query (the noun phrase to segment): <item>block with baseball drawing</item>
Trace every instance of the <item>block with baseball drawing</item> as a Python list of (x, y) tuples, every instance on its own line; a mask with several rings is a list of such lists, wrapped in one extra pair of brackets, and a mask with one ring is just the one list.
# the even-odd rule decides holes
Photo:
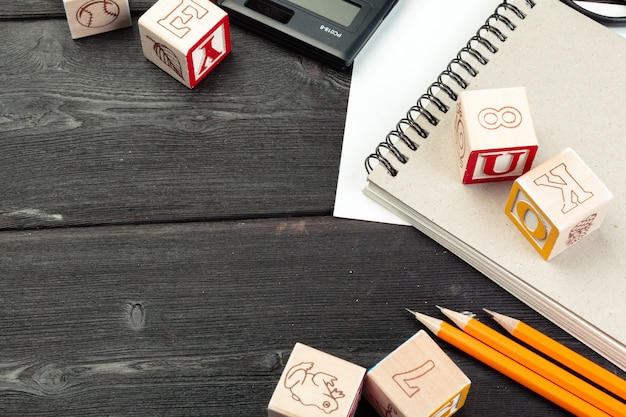
[(599, 228), (606, 215), (613, 196), (610, 191), (576, 153), (570, 147), (562, 152), (545, 161), (517, 179), (513, 185), (506, 205), (505, 212), (522, 234), (545, 260), (549, 260), (582, 239), (593, 231)]
[(208, 0), (159, 0), (141, 16), (138, 22), (143, 52), (147, 59), (188, 87), (193, 89), (231, 50), (229, 19), (226, 12)]
[(350, 417), (354, 415), (360, 398), (362, 386), (366, 370), (362, 367), (300, 343), (296, 343), (268, 405), (268, 417), (320, 417), (324, 416), (341, 417)]
[(466, 91), (460, 93), (456, 106), (456, 112), (453, 127), (453, 133), (458, 167), (464, 184), (511, 180), (516, 178), (530, 169), (538, 148), (538, 144), (527, 98), (525, 87)]
[(128, 0), (63, 0), (65, 10), (72, 38), (76, 39), (132, 26), (130, 10)]
[(466, 376), (425, 331), (421, 330), (367, 372), (364, 390), (364, 397), (382, 417), (393, 416), (428, 417), (443, 417), (452, 415), (462, 407), (467, 397), (471, 382)]

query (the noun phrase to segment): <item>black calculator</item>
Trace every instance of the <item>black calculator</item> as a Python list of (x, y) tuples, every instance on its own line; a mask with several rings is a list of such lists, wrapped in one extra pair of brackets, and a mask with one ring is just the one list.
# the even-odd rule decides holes
[(223, 8), (234, 21), (253, 31), (261, 34), (275, 41), (316, 59), (323, 63), (338, 69), (344, 69), (351, 66), (358, 53), (394, 6), (398, 0), (217, 0), (216, 4)]

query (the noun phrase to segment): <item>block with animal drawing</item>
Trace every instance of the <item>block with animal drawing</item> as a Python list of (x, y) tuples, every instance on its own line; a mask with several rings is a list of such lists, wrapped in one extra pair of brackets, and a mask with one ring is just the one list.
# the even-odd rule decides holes
[(132, 26), (130, 9), (128, 0), (63, 0), (63, 2), (72, 38), (76, 39)]
[(208, 0), (159, 0), (139, 18), (138, 24), (143, 52), (147, 59), (177, 80), (189, 88), (193, 88), (228, 55), (231, 49), (229, 20), (225, 11)]
[(268, 405), (268, 417), (320, 417), (324, 416), (339, 417), (349, 417), (354, 415), (361, 395), (361, 391), (366, 369), (360, 366), (300, 343), (296, 343)]
[[(606, 216), (613, 195), (582, 159), (570, 147), (552, 157), (517, 179), (513, 184), (506, 206), (505, 212), (522, 234), (545, 260), (549, 260), (582, 239), (594, 230), (598, 229)], [(596, 161), (600, 164), (605, 161)]]
[(364, 397), (382, 417), (406, 416), (415, 417), (443, 417), (452, 415), (464, 405), (470, 386), (470, 380), (425, 331), (421, 330), (367, 372), (364, 390)]
[(464, 91), (459, 94), (453, 127), (453, 135), (457, 159), (457, 164), (464, 184), (512, 180), (530, 169), (538, 148), (538, 144), (527, 98), (525, 87)]

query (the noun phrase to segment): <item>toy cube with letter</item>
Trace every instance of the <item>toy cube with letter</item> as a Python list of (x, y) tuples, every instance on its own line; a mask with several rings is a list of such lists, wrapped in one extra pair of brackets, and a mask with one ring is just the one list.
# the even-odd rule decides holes
[(524, 87), (467, 91), (460, 93), (456, 108), (453, 132), (458, 165), (464, 184), (511, 180), (516, 178), (530, 169), (538, 148), (538, 144)]
[(138, 22), (143, 52), (146, 58), (189, 88), (195, 87), (231, 50), (229, 21), (226, 12), (208, 0), (159, 0), (141, 16)]
[(381, 416), (434, 417), (450, 416), (460, 409), (464, 404), (471, 384), (468, 378), (441, 349), (423, 329), (417, 333), (367, 372), (364, 392), (364, 396)]
[(268, 417), (320, 417), (330, 415), (338, 417), (349, 417), (354, 415), (360, 398), (361, 390), (366, 370), (362, 367), (300, 343), (296, 343), (275, 390), (268, 405)]
[(130, 10), (128, 0), (63, 0), (65, 10), (72, 38), (75, 39), (98, 34), (132, 26)]
[(545, 260), (549, 260), (586, 236), (600, 226), (607, 213), (612, 194), (577, 154), (572, 149), (568, 148), (544, 162), (517, 179), (513, 185), (506, 206), (505, 212), (515, 225)]

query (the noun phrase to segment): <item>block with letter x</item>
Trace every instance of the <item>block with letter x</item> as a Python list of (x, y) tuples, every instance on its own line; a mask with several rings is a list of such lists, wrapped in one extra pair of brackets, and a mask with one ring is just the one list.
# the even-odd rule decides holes
[(229, 19), (225, 11), (208, 0), (159, 0), (147, 11), (140, 18), (138, 22), (143, 52), (147, 59), (188, 87), (193, 89), (231, 50)]
[(582, 239), (593, 231), (599, 228), (608, 211), (609, 203), (614, 198), (610, 191), (576, 153), (570, 147), (529, 171), (514, 182), (506, 205), (505, 212), (522, 234), (545, 260), (549, 260)]

